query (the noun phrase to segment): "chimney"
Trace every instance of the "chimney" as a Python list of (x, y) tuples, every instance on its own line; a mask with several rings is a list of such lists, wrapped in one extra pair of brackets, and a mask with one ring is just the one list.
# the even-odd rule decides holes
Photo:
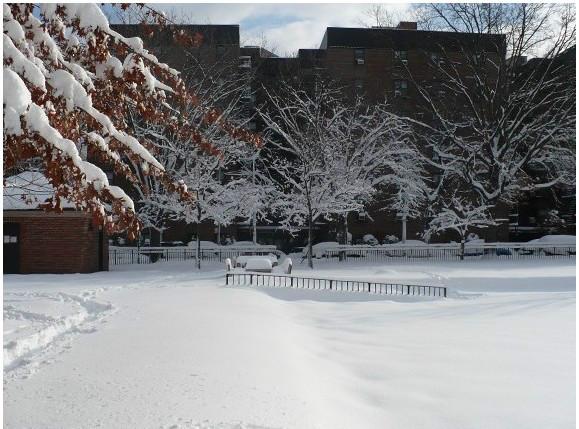
[(400, 21), (397, 27), (397, 29), (410, 30), (417, 30), (417, 22), (401, 21)]

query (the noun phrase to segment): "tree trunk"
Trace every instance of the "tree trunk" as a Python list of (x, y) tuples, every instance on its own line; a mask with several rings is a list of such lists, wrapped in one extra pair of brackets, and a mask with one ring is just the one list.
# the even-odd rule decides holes
[(217, 244), (220, 245), (221, 245), (221, 226), (218, 222), (217, 229)]
[(461, 244), (460, 257), (461, 261), (464, 260), (465, 252), (465, 241), (464, 236), (461, 240)]
[(200, 270), (201, 266), (201, 249), (200, 240), (201, 218), (201, 208), (198, 202), (197, 207), (198, 214), (197, 231), (197, 252), (196, 257), (197, 261), (197, 269)]
[[(345, 213), (343, 217), (343, 234), (342, 243), (340, 244), (347, 245), (348, 245), (348, 213)], [(339, 255), (339, 260), (343, 262), (346, 258), (346, 253), (345, 251), (341, 251)]]
[(256, 219), (256, 215), (254, 212), (252, 221), (253, 225), (253, 243), (256, 244), (257, 244), (257, 236)]
[(402, 243), (406, 243), (407, 235), (407, 216), (405, 213), (402, 217)]
[(312, 238), (313, 222), (311, 213), (309, 213), (308, 218), (308, 267), (312, 269), (313, 269), (313, 257), (312, 253), (313, 251)]

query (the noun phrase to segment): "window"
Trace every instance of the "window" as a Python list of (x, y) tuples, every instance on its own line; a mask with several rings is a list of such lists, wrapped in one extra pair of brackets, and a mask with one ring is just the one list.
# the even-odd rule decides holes
[(355, 60), (356, 64), (361, 65), (363, 65), (365, 62), (365, 50), (363, 49), (355, 49), (354, 52)]
[(404, 64), (408, 64), (408, 53), (407, 51), (399, 50), (395, 50), (394, 53), (395, 60), (396, 60)]
[(239, 59), (239, 67), (242, 68), (251, 68), (251, 57), (249, 56), (240, 56)]
[(405, 80), (395, 80), (394, 83), (394, 93), (395, 97), (402, 96), (406, 96), (408, 93), (408, 82)]
[(252, 102), (251, 103), (255, 101), (255, 97), (252, 91), (252, 89), (250, 85), (248, 85), (243, 88), (243, 91), (241, 95), (241, 99), (242, 101), (248, 103)]
[(226, 50), (225, 46), (221, 45), (217, 45), (216, 48), (216, 54), (217, 58), (221, 58), (224, 57)]
[(355, 80), (354, 83), (354, 87), (357, 92), (359, 92), (363, 91), (364, 87), (364, 82), (361, 80)]
[(435, 52), (431, 52), (433, 53), (430, 53), (430, 60), (432, 64), (439, 66), (443, 64), (444, 64), (444, 60), (440, 54)]

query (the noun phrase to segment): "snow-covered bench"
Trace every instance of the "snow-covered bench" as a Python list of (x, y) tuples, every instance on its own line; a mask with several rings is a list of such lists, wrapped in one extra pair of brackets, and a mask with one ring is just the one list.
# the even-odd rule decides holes
[(245, 264), (245, 271), (259, 272), (270, 273), (272, 272), (272, 263), (270, 259), (266, 258), (259, 258), (255, 257), (248, 260)]
[(255, 259), (255, 260), (259, 260), (266, 259), (270, 261), (272, 267), (277, 266), (278, 262), (277, 260), (277, 256), (272, 254), (267, 255), (263, 255), (259, 256), (253, 255), (242, 255), (238, 256), (235, 260), (235, 268), (244, 268), (248, 261)]

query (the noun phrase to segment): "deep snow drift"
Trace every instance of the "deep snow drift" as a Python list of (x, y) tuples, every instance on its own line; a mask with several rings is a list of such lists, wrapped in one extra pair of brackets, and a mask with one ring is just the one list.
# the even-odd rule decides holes
[(472, 262), (411, 265), (321, 263), (313, 273), (296, 264), (293, 272), (330, 278), (368, 279), (449, 286), (449, 299), (395, 301), (388, 297), (358, 293), (238, 287), (225, 287), (221, 265), (212, 265), (198, 274), (190, 263), (125, 266), (112, 272), (87, 275), (54, 275), (4, 276), (4, 425), (8, 428), (344, 428), (571, 428), (575, 421), (575, 260), (565, 261)]

